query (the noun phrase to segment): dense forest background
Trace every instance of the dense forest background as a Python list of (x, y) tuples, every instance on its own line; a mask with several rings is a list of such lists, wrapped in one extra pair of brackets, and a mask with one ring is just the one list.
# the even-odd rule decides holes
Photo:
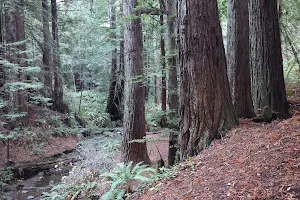
[[(0, 110), (0, 144), (1, 156), (0, 185), (4, 187), (21, 178), (30, 178), (55, 168), (65, 169), (54, 161), (42, 160), (67, 151), (79, 151), (85, 158), (58, 158), (67, 165), (85, 166), (78, 171), (67, 169), (80, 177), (80, 181), (74, 181), (69, 185), (62, 181), (63, 189), (59, 188), (44, 194), (44, 199), (83, 199), (92, 198), (115, 199), (124, 198), (135, 191), (133, 181), (146, 182), (168, 177), (175, 172), (165, 169), (185, 161), (191, 165), (190, 159), (204, 150), (216, 139), (224, 138), (227, 132), (241, 123), (247, 117), (249, 123), (259, 123), (263, 126), (267, 124), (290, 118), (294, 112), (291, 108), (299, 103), (294, 99), (300, 80), (300, 34), (300, 2), (293, 0), (204, 0), (198, 1), (178, 0), (0, 0)], [(100, 175), (110, 181), (107, 188), (98, 185)], [(151, 165), (159, 171), (158, 175), (144, 164)], [(157, 151), (158, 155), (154, 160), (149, 150)], [(24, 192), (25, 198), (42, 194), (37, 193), (30, 195)], [(161, 140), (166, 142), (161, 146), (153, 142)], [(114, 162), (122, 162), (116, 169)], [(64, 174), (60, 174), (60, 180), (54, 184), (60, 183)], [(154, 179), (148, 176), (152, 173), (156, 174)], [(86, 148), (95, 145), (96, 149)], [(103, 175), (103, 171), (111, 171)]]

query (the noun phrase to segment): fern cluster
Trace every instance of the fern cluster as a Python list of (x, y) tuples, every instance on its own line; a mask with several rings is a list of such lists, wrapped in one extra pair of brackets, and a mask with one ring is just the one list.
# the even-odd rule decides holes
[(110, 172), (105, 173), (100, 176), (106, 177), (108, 181), (104, 183), (106, 184), (110, 184), (110, 190), (101, 197), (102, 200), (116, 200), (121, 199), (125, 196), (131, 194), (129, 193), (133, 192), (132, 185), (134, 181), (146, 182), (150, 182), (153, 181), (154, 176), (150, 177), (147, 177), (146, 174), (148, 173), (153, 174), (151, 175), (156, 174), (156, 170), (147, 166), (148, 165), (143, 165), (142, 162), (141, 162), (137, 164), (133, 167), (133, 163), (131, 162), (127, 165), (123, 163), (118, 163), (116, 168), (115, 168)]

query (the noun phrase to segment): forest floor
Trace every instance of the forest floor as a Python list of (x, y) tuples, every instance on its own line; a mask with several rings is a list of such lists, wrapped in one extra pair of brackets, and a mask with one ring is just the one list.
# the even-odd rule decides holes
[[(203, 199), (207, 200), (212, 199), (216, 200), (223, 199), (300, 199), (300, 97), (294, 95), (289, 101), (292, 115), (293, 114), (292, 118), (285, 120), (277, 120), (267, 124), (259, 124), (246, 119), (241, 119), (239, 125), (233, 129), (222, 140), (216, 140), (207, 148), (201, 152), (198, 156), (191, 158), (187, 161), (176, 166), (174, 172), (170, 176), (156, 182), (145, 188), (140, 192), (133, 195), (131, 199), (142, 200), (168, 200), (177, 200)], [(167, 160), (167, 143), (160, 145), (165, 147), (160, 150), (164, 160)], [(154, 151), (150, 147), (149, 151)]]
[[(231, 130), (224, 138), (212, 142), (211, 146), (202, 151), (199, 155), (175, 166), (173, 171), (167, 175), (164, 179), (159, 180), (148, 186), (140, 192), (133, 195), (131, 199), (143, 200), (176, 199), (184, 200), (195, 199), (217, 199), (300, 199), (300, 93), (298, 89), (290, 88), (292, 95), (289, 100), (292, 118), (285, 120), (277, 120), (267, 124), (263, 124), (255, 123), (250, 120), (244, 119), (240, 119), (240, 125)], [(11, 159), (16, 163), (35, 160), (50, 156), (73, 149), (79, 144), (79, 149), (83, 147), (92, 147), (80, 151), (86, 153), (87, 161), (91, 160), (95, 163), (95, 155), (102, 156), (99, 152), (104, 145), (96, 141), (103, 141), (102, 137), (107, 138), (107, 136), (95, 136), (79, 142), (77, 138), (70, 136), (66, 137), (56, 136), (50, 138), (47, 144), (36, 148), (30, 147), (30, 139), (25, 143), (21, 140), (17, 140), (11, 144)], [(168, 147), (168, 138), (164, 131), (159, 132), (147, 132), (147, 139), (148, 153), (154, 168), (161, 155), (167, 165)], [(4, 145), (0, 146), (0, 167), (4, 165), (5, 155), (6, 149)], [(117, 144), (107, 143), (114, 149), (121, 139), (121, 135), (117, 131), (115, 137), (112, 141)], [(113, 161), (109, 161), (113, 165), (119, 161), (119, 156), (115, 156)], [(102, 158), (97, 159), (107, 163), (109, 159), (100, 157)], [(88, 145), (84, 142), (89, 141), (95, 140), (92, 145)], [(42, 131), (45, 130), (41, 127), (35, 131)], [(37, 151), (41, 154), (34, 154), (33, 150)], [(98, 166), (99, 162), (94, 164)]]
[[(23, 128), (14, 132), (18, 133), (17, 134), (14, 139), (10, 139), (9, 150), (9, 160), (16, 164), (19, 163), (31, 162), (36, 160), (40, 160), (44, 158), (48, 158), (61, 153), (70, 151), (76, 148), (77, 144), (77, 139), (75, 134), (69, 133), (65, 133), (63, 130), (69, 128), (62, 122), (66, 119), (66, 115), (55, 112), (48, 109), (39, 107), (34, 105), (27, 106), (28, 112), (28, 117), (21, 118), (18, 122), (21, 123), (26, 124), (28, 128)], [(7, 144), (6, 144), (0, 140), (0, 168), (4, 166), (7, 161)], [(4, 128), (0, 126), (0, 131), (4, 132)], [(55, 133), (56, 130), (60, 130), (62, 132)]]

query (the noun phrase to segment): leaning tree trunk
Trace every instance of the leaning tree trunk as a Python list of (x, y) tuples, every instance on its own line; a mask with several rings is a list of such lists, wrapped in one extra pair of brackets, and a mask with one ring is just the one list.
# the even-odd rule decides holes
[[(169, 117), (174, 118), (178, 117), (178, 109), (179, 99), (178, 94), (177, 71), (177, 61), (176, 34), (176, 21), (177, 19), (176, 14), (177, 16), (176, 9), (176, 1), (174, 0), (167, 0), (167, 26), (168, 46), (168, 50), (170, 55), (168, 57), (169, 77), (168, 88), (168, 103), (171, 114)], [(175, 131), (171, 131), (169, 137), (169, 144), (168, 165), (170, 166), (174, 165), (175, 161), (175, 158), (177, 150), (177, 141), (178, 135)]]
[(250, 61), (252, 73), (252, 95), (255, 112), (259, 114), (263, 108), (268, 107), (272, 110), (273, 118), (277, 117), (280, 118), (287, 118), (290, 116), (288, 110), (283, 72), (283, 64), (281, 46), (279, 23), (277, 9), (277, 4), (276, 0), (263, 1), (259, 0), (250, 0), (249, 8), (250, 32), (250, 44), (251, 52)]
[(250, 118), (255, 116), (252, 100), (251, 91), (250, 63), (249, 58), (250, 54), (249, 49), (249, 31), (248, 8), (248, 0), (228, 0), (228, 26), (227, 33), (228, 37), (227, 48), (227, 58), (228, 76), (231, 90), (231, 94), (233, 103), (237, 117), (242, 118)]
[[(147, 151), (146, 141), (133, 141), (143, 139), (146, 135), (145, 106), (145, 89), (144, 84), (142, 81), (144, 73), (143, 68), (143, 57), (142, 55), (143, 51), (141, 18), (138, 14), (137, 17), (125, 20), (124, 27), (124, 45), (125, 63), (125, 98), (124, 121), (124, 130), (122, 144), (122, 151), (121, 153), (122, 161), (126, 163), (132, 161), (135, 163), (143, 161), (144, 163), (149, 164), (150, 160)], [(125, 18), (134, 14), (137, 4), (138, 6), (137, 0), (124, 0), (123, 10)]]
[(200, 0), (196, 1), (186, 0), (182, 0), (179, 5), (183, 6), (186, 5), (186, 12), (182, 7), (180, 13), (181, 20), (180, 35), (183, 37), (180, 42), (184, 42), (181, 46), (181, 65), (182, 87), (181, 91), (182, 101), (182, 125), (179, 140), (180, 155), (181, 159), (198, 154), (202, 150), (210, 144), (213, 139), (220, 138), (229, 130), (238, 123), (234, 113), (234, 109), (231, 100), (229, 85), (227, 77), (226, 62), (219, 17), (218, 13), (217, 0)]
[(43, 68), (44, 88), (44, 93), (45, 97), (50, 98), (52, 97), (52, 92), (53, 88), (52, 83), (52, 69), (51, 71), (52, 63), (52, 52), (51, 43), (52, 39), (51, 38), (51, 34), (49, 28), (49, 7), (48, 0), (42, 0), (42, 4), (43, 12), (42, 14), (43, 18), (43, 34), (44, 40), (42, 52), (43, 52)]
[[(119, 93), (118, 89), (120, 89), (117, 84), (118, 84), (118, 80), (117, 75), (118, 77), (117, 70), (117, 49), (116, 47), (112, 50), (111, 54), (112, 58), (111, 59), (111, 77), (108, 97), (107, 106), (106, 110), (110, 115), (112, 121), (114, 121), (121, 120), (121, 116), (122, 117), (120, 108), (121, 100), (118, 95)], [(115, 42), (117, 38), (116, 33), (116, 15), (115, 0), (110, 0), (109, 4), (110, 13), (109, 11), (110, 19), (110, 24), (111, 34), (110, 36), (113, 46), (116, 46)]]
[(56, 0), (51, 0), (52, 23), (52, 36), (54, 41), (53, 44), (53, 64), (54, 78), (53, 99), (53, 110), (55, 110), (61, 112), (66, 112), (66, 107), (63, 102), (63, 81), (61, 71), (61, 66), (59, 52), (59, 43), (57, 17), (57, 9)]

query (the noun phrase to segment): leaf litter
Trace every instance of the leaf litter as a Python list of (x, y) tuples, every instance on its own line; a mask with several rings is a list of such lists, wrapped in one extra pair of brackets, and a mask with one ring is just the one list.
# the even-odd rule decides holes
[[(240, 119), (240, 125), (231, 130), (224, 138), (212, 142), (211, 146), (202, 151), (198, 156), (189, 159), (185, 162), (178, 165), (177, 170), (178, 175), (172, 178), (166, 178), (155, 182), (150, 186), (140, 192), (133, 195), (131, 199), (143, 200), (176, 199), (180, 200), (199, 199), (217, 199), (284, 199), (293, 200), (300, 199), (300, 115), (298, 103), (292, 106), (293, 117), (286, 120), (276, 120), (268, 124), (261, 124), (255, 123), (248, 119)], [(167, 142), (160, 144), (165, 150), (161, 150), (165, 160), (167, 160)], [(154, 152), (152, 148), (148, 146), (148, 151)]]

